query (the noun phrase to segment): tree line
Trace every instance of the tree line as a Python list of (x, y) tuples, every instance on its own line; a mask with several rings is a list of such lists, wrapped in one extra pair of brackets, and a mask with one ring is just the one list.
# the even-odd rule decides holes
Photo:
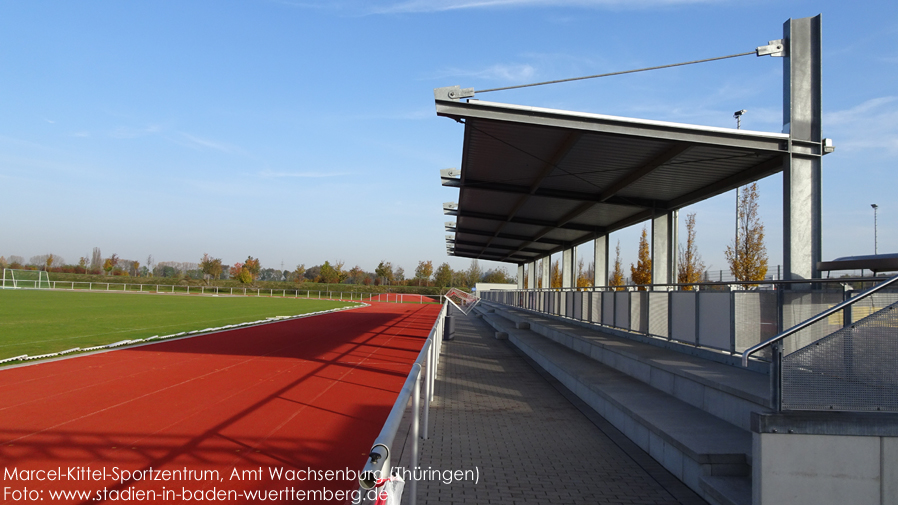
[[(431, 260), (420, 260), (413, 273), (406, 275), (404, 268), (382, 259), (373, 271), (367, 271), (358, 265), (348, 268), (342, 260), (307, 267), (302, 263), (293, 270), (262, 268), (259, 259), (249, 255), (245, 261), (227, 265), (205, 252), (199, 262), (155, 262), (151, 254), (143, 265), (138, 261), (120, 258), (116, 253), (104, 258), (99, 247), (95, 247), (90, 257), (81, 257), (77, 264), (67, 264), (61, 256), (52, 254), (33, 256), (27, 262), (20, 256), (0, 257), (0, 268), (35, 269), (66, 273), (143, 277), (174, 277), (207, 281), (231, 279), (247, 285), (258, 281), (305, 282), (335, 284), (471, 288), (478, 282), (513, 284), (518, 280), (502, 266), (484, 271), (475, 258), (467, 269), (453, 270), (446, 261), (435, 268)], [(731, 272), (737, 281), (763, 281), (768, 268), (764, 226), (759, 217), (757, 184), (753, 183), (742, 190), (737, 208), (737, 234), (732, 244), (726, 247), (725, 255)], [(641, 289), (652, 283), (652, 263), (647, 235), (647, 228), (643, 227), (638, 246), (637, 262), (629, 264), (630, 278), (626, 279), (620, 256), (620, 241), (616, 246), (614, 263), (609, 276), (608, 285), (622, 290), (625, 284), (637, 285)], [(686, 215), (686, 242), (678, 246), (677, 284), (690, 284), (708, 281), (707, 269), (696, 246), (696, 213)], [(595, 264), (591, 263), (587, 266), (581, 257), (575, 271), (577, 288), (593, 286)], [(562, 288), (562, 274), (558, 260), (550, 264), (549, 286), (543, 286), (542, 276), (537, 276), (537, 288)], [(526, 286), (528, 274), (525, 269), (524, 282)], [(691, 290), (692, 286), (683, 286), (684, 290)]]
[(451, 287), (472, 288), (478, 282), (514, 284), (517, 280), (503, 267), (484, 270), (476, 259), (465, 269), (453, 270), (446, 261), (435, 268), (430, 260), (420, 260), (412, 275), (406, 276), (404, 268), (382, 259), (373, 271), (364, 270), (359, 264), (347, 269), (344, 261), (340, 260), (307, 267), (302, 263), (293, 270), (263, 268), (259, 259), (249, 255), (244, 261), (230, 265), (224, 264), (222, 260), (205, 252), (199, 262), (175, 262), (171, 261), (155, 262), (151, 254), (143, 265), (139, 261), (121, 258), (116, 253), (104, 258), (99, 247), (94, 247), (90, 258), (82, 256), (77, 264), (69, 264), (59, 255), (49, 254), (34, 256), (27, 261), (21, 256), (0, 257), (0, 268), (43, 270), (51, 272), (131, 277), (155, 277), (200, 280), (210, 283), (216, 280), (235, 280), (243, 284), (251, 285), (258, 281), (292, 282), (296, 284), (310, 283), (432, 287), (446, 288)]

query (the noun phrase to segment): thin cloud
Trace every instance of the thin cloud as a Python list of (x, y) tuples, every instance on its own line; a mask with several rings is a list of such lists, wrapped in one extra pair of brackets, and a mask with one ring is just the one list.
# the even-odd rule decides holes
[(150, 125), (144, 128), (119, 127), (109, 133), (110, 137), (122, 139), (135, 138), (151, 135), (162, 131), (162, 127), (155, 125)]
[(212, 149), (227, 153), (236, 152), (240, 150), (227, 144), (214, 141), (198, 137), (187, 133), (181, 132), (181, 136), (188, 141), (189, 145), (196, 147)]
[(837, 150), (854, 151), (880, 151), (889, 156), (898, 156), (898, 96), (886, 96), (868, 100), (849, 109), (824, 114), (823, 119), (824, 135), (833, 138)]
[(324, 178), (346, 176), (351, 174), (347, 172), (320, 172), (316, 171), (302, 172), (278, 172), (266, 170), (259, 173), (260, 176), (264, 178)]
[(719, 3), (723, 0), (445, 0), (441, 2), (434, 2), (430, 0), (410, 0), (408, 1), (389, 4), (382, 7), (372, 7), (372, 12), (378, 14), (440, 12), (444, 11), (478, 9), (533, 7), (562, 7), (560, 6), (587, 8), (633, 9), (681, 5)]
[(668, 6), (723, 3), (729, 0), (446, 0), (439, 2), (431, 0), (382, 1), (340, 0), (305, 0), (269, 0), (273, 3), (296, 8), (336, 11), (351, 15), (408, 14), (483, 9), (502, 9), (552, 7), (562, 7), (623, 10), (638, 10)]
[(485, 68), (476, 70), (452, 68), (445, 69), (436, 73), (431, 79), (445, 79), (451, 77), (461, 77), (474, 78), (492, 81), (515, 82), (520, 82), (534, 78), (537, 72), (535, 68), (528, 64), (496, 64)]

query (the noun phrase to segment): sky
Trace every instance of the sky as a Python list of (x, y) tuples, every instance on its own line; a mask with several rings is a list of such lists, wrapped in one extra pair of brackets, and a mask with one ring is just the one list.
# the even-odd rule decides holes
[[(411, 272), (422, 259), (466, 269), (471, 260), (445, 256), (443, 202), (457, 200), (457, 190), (440, 187), (439, 170), (461, 165), (463, 125), (435, 115), (432, 88), (455, 85), (480, 89), (632, 69), (746, 52), (781, 37), (784, 20), (823, 14), (823, 135), (833, 140), (837, 150), (823, 159), (823, 260), (874, 252), (874, 203), (878, 204), (878, 251), (898, 253), (898, 3), (893, 1), (561, 0), (306, 0), (143, 2), (0, 2), (0, 256), (55, 254), (73, 264), (99, 246), (104, 255), (139, 260), (198, 262), (205, 252), (232, 264), (254, 255), (266, 269), (340, 261), (372, 271), (382, 259)], [(778, 132), (782, 129), (782, 58), (749, 56), (637, 74), (493, 93), (478, 98), (507, 103), (732, 128), (735, 110), (745, 109), (743, 129)], [(681, 210), (681, 217), (696, 212), (698, 249), (710, 270), (726, 269), (723, 251), (733, 238), (735, 194), (731, 192)], [(760, 181), (760, 203), (771, 266), (782, 263), (782, 177), (778, 175)], [(619, 240), (623, 265), (635, 262), (640, 225), (611, 234), (612, 250)], [(578, 253), (592, 255), (589, 244)], [(484, 261), (485, 269), (503, 265)]]

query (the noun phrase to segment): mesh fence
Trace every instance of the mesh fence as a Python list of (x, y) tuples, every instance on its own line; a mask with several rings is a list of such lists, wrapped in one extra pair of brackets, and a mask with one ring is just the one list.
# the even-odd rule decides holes
[(782, 406), (784, 410), (884, 411), (889, 412), (898, 412), (898, 312), (898, 302), (893, 304), (827, 336), (802, 347), (784, 356), (782, 364)]

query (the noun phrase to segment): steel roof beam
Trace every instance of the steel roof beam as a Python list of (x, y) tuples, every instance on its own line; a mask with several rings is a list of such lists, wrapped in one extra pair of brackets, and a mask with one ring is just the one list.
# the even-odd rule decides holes
[(569, 191), (545, 188), (539, 188), (534, 191), (525, 186), (474, 180), (468, 180), (463, 187), (474, 189), (513, 194), (521, 194), (566, 200), (577, 200), (587, 202), (607, 203), (617, 205), (656, 208), (660, 205), (666, 205), (666, 202), (640, 198), (611, 196), (604, 197), (593, 193)]
[[(495, 254), (487, 253), (479, 249), (456, 248), (453, 252), (453, 255), (457, 256), (496, 261), (500, 261), (506, 255), (502, 254)], [(516, 256), (517, 260), (524, 262), (528, 261), (533, 256), (518, 255)]]
[[(456, 215), (460, 218), (466, 217), (486, 220), (499, 221), (506, 221), (513, 224), (519, 224), (544, 227), (549, 226), (555, 226), (555, 222), (549, 221), (515, 217), (509, 220), (505, 215), (459, 210), (454, 210), (452, 215)], [(573, 223), (569, 223), (562, 226), (556, 226), (559, 228), (578, 231), (593, 232), (602, 232), (605, 228)]]
[[(505, 251), (510, 250), (518, 252), (523, 252), (537, 254), (541, 254), (545, 252), (545, 250), (525, 248), (519, 248), (515, 246), (511, 246), (496, 244), (488, 244), (477, 242), (456, 239), (454, 243), (457, 247), (460, 245), (467, 246), (478, 247), (485, 251), (493, 249), (497, 249)], [(504, 252), (496, 254), (505, 254)]]
[[(505, 233), (501, 233), (497, 235), (493, 232), (472, 229), (470, 228), (460, 228), (456, 227), (452, 229), (459, 235), (467, 234), (481, 236), (494, 236), (500, 239), (526, 241), (530, 241), (532, 237), (521, 235), (517, 235)], [(560, 240), (543, 238), (537, 242), (552, 245), (564, 245), (566, 242)]]

